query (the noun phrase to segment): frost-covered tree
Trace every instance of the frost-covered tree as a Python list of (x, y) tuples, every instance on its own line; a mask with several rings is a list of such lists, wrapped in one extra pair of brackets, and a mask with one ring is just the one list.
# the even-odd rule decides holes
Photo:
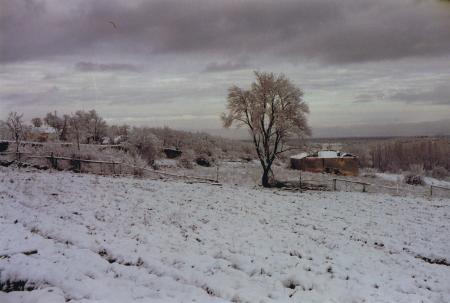
[(227, 104), (227, 113), (222, 114), (223, 123), (226, 128), (230, 127), (234, 124), (241, 125), (248, 127), (251, 136), (259, 159), (263, 169), (262, 184), (265, 188), (270, 186), (269, 176), (272, 165), (277, 156), (289, 149), (286, 145), (287, 139), (294, 135), (300, 138), (310, 134), (311, 132), (307, 122), (306, 115), (309, 111), (308, 105), (303, 101), (303, 91), (297, 87), (288, 79), (283, 74), (277, 75), (270, 73), (255, 72), (256, 79), (251, 85), (250, 89), (243, 89), (237, 86), (230, 87), (228, 91)]
[(9, 130), (7, 125), (5, 121), (0, 120), (0, 139), (5, 139), (9, 137)]
[(69, 117), (68, 124), (70, 128), (70, 135), (77, 145), (78, 152), (79, 150), (80, 152), (80, 144), (84, 138), (85, 138), (87, 133), (86, 128), (86, 123), (84, 120), (84, 116), (82, 111), (77, 111), (75, 114)]
[(32, 118), (31, 122), (34, 127), (38, 128), (42, 126), (42, 119), (38, 117), (34, 117), (36, 118)]
[(86, 129), (88, 138), (88, 141), (99, 142), (101, 141), (102, 137), (106, 136), (107, 132), (107, 125), (103, 118), (99, 116), (97, 112), (95, 110), (91, 110), (88, 112), (81, 112), (85, 123), (86, 123)]
[(9, 130), (11, 136), (14, 141), (15, 141), (16, 145), (16, 152), (19, 152), (20, 141), (22, 140), (24, 134), (24, 130), (23, 119), (22, 121), (23, 114), (19, 114), (16, 112), (10, 112), (7, 119), (6, 124)]
[(154, 133), (150, 129), (146, 128), (142, 128), (134, 127), (129, 133), (128, 142), (137, 149), (142, 158), (146, 160), (148, 164), (153, 164), (153, 163), (157, 156), (160, 152), (162, 148), (162, 143)]
[(71, 115), (68, 121), (70, 137), (76, 141), (78, 147), (82, 143), (97, 143), (101, 141), (102, 137), (106, 136), (107, 132), (107, 125), (105, 121), (99, 116), (95, 110), (85, 111), (78, 110), (75, 114)]
[(130, 126), (129, 126), (125, 124), (123, 125), (111, 125), (111, 126), (107, 128), (107, 134), (109, 137), (111, 142), (115, 144), (118, 144), (127, 140), (129, 135), (130, 130)]
[(61, 116), (63, 117), (58, 116), (57, 112), (56, 111), (54, 112), (49, 112), (43, 119), (46, 124), (56, 130), (56, 131), (58, 135), (58, 139), (62, 141), (66, 141), (68, 138), (68, 134), (69, 122), (70, 116), (66, 115)]

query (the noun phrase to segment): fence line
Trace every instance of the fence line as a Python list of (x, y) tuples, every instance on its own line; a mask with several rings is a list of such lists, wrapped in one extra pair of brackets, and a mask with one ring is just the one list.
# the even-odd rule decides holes
[(358, 184), (363, 186), (362, 188), (362, 192), (366, 192), (366, 186), (372, 185), (369, 183), (359, 181), (355, 181), (351, 180), (337, 178), (333, 178), (331, 179), (333, 182), (333, 190), (336, 191), (337, 187), (337, 181), (345, 182), (350, 183)]
[[(328, 180), (333, 182), (333, 184), (332, 188), (335, 192), (337, 189), (337, 181), (350, 183), (362, 185), (362, 192), (366, 192), (366, 186), (379, 187), (394, 190), (398, 191), (396, 192), (398, 193), (400, 189), (397, 183), (397, 187), (393, 187), (364, 182), (360, 181), (356, 181), (344, 179), (336, 178), (333, 178)], [(448, 191), (450, 192), (450, 188), (435, 185), (431, 184), (430, 187), (429, 195), (432, 196), (433, 194), (433, 188), (436, 188)], [(414, 192), (414, 191), (403, 188), (401, 190), (410, 192)]]
[[(34, 145), (38, 146), (47, 145), (53, 145), (72, 146), (76, 146), (77, 144), (78, 143), (70, 142), (49, 142), (29, 141), (21, 141), (20, 140), (19, 145)], [(97, 144), (81, 143), (78, 145), (82, 146), (86, 146), (93, 145), (101, 147), (110, 148), (120, 147), (123, 145), (117, 144)], [(0, 139), (0, 143), (3, 142), (14, 144), (16, 144), (16, 141), (12, 140), (8, 140)]]
[[(78, 165), (78, 171), (81, 171), (81, 163), (103, 164), (112, 165), (113, 170), (113, 174), (116, 174), (115, 165), (119, 165), (119, 174), (122, 174), (122, 166), (126, 166), (131, 168), (134, 170), (140, 170), (154, 174), (178, 178), (185, 179), (191, 179), (211, 183), (219, 183), (219, 174), (217, 170), (216, 175), (216, 179), (187, 175), (182, 175), (138, 166), (122, 162), (83, 159), (74, 157), (65, 157), (49, 155), (49, 156), (38, 155), (34, 156), (29, 152), (0, 152), (0, 155), (7, 155), (16, 154), (16, 161), (20, 161), (20, 155), (25, 155), (25, 158), (45, 159), (49, 160), (52, 167), (57, 169), (57, 161), (59, 160), (72, 161)], [(381, 185), (370, 183), (339, 178), (331, 178), (325, 183), (321, 180), (307, 180), (299, 179), (300, 183), (305, 182), (316, 182), (322, 185), (328, 186), (330, 181), (332, 181), (332, 190), (337, 192), (337, 182), (342, 182), (346, 183), (362, 185), (362, 192), (367, 192), (367, 188), (368, 186), (384, 188), (394, 190), (398, 193), (400, 190), (410, 192), (414, 192), (414, 191), (404, 188), (395, 187)], [(450, 192), (450, 188), (431, 184), (429, 188), (429, 195), (433, 196), (433, 188), (448, 191)]]
[[(78, 171), (81, 171), (81, 163), (105, 164), (112, 165), (113, 169), (113, 174), (116, 174), (115, 165), (131, 167), (134, 170), (140, 170), (151, 173), (159, 175), (168, 176), (177, 178), (198, 180), (201, 181), (213, 183), (218, 183), (218, 174), (216, 179), (187, 175), (181, 175), (158, 170), (152, 169), (145, 167), (141, 167), (123, 162), (108, 161), (85, 159), (74, 157), (66, 157), (49, 155), (49, 156), (40, 155), (32, 156), (25, 156), (25, 158), (45, 159), (49, 160), (52, 167), (57, 169), (57, 161), (59, 160), (72, 161), (78, 165)], [(28, 155), (32, 153), (14, 152), (2, 152), (0, 155), (16, 154), (16, 160), (20, 162), (20, 155)], [(120, 173), (121, 175), (121, 168)]]

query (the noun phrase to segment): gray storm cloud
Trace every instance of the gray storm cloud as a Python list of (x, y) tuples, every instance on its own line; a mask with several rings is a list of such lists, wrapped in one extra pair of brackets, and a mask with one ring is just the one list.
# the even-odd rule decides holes
[(157, 53), (187, 54), (191, 53), (218, 54), (228, 57), (243, 55), (252, 56), (266, 55), (281, 56), (294, 60), (301, 58), (311, 58), (334, 63), (360, 62), (420, 56), (424, 57), (450, 54), (450, 7), (438, 1), (393, 0), (369, 1), (348, 0), (336, 1), (315, 0), (295, 1), (208, 1), (204, 0), (186, 1), (146, 1), (129, 4), (125, 2), (80, 0), (63, 7), (58, 1), (19, 0), (15, 1), (1, 0), (1, 34), (0, 63), (76, 54), (95, 49), (97, 54), (131, 54), (137, 56), (146, 56)]
[(139, 68), (136, 66), (131, 64), (117, 63), (109, 63), (107, 64), (101, 63), (83, 62), (85, 61), (76, 63), (75, 68), (79, 71), (86, 72), (93, 71), (102, 72), (115, 71), (119, 71), (138, 72)]
[(250, 68), (250, 65), (244, 62), (234, 62), (228, 61), (226, 62), (220, 63), (216, 62), (212, 62), (206, 65), (204, 72), (222, 72), (239, 70), (243, 69)]
[(416, 89), (404, 90), (396, 93), (390, 96), (391, 100), (396, 100), (408, 103), (426, 103), (442, 105), (450, 105), (450, 87), (447, 83), (442, 85), (439, 85), (430, 89)]
[(427, 83), (424, 85), (417, 85), (407, 88), (383, 91), (374, 91), (367, 93), (358, 94), (354, 99), (354, 103), (365, 103), (383, 101), (389, 101), (402, 102), (406, 104), (417, 104), (440, 105), (450, 105), (450, 86), (447, 84), (434, 84)]
[(370, 124), (410, 123), (448, 119), (450, 112), (450, 92), (448, 84), (450, 77), (450, 3), (438, 0), (282, 0), (278, 1), (258, 0), (137, 0), (133, 1), (113, 0), (0, 0), (0, 114), (15, 110), (30, 118), (54, 110), (61, 112), (95, 108), (107, 119), (121, 123), (135, 123), (145, 125), (165, 125), (196, 129), (212, 129), (221, 127), (219, 115), (224, 109), (227, 89), (231, 84), (250, 85), (253, 70), (283, 72), (305, 91), (305, 98), (311, 108), (311, 122), (314, 128)]

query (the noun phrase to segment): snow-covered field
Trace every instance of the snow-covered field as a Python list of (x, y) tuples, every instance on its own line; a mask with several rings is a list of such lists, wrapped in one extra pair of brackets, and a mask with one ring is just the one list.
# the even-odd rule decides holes
[[(376, 173), (376, 176), (382, 179), (384, 179), (393, 182), (401, 183), (403, 179), (404, 176), (400, 174), (384, 173)], [(430, 177), (424, 177), (424, 180), (427, 185), (432, 185), (445, 187), (450, 188), (450, 181), (440, 180)]]
[(79, 175), (65, 172), (28, 171), (0, 168), (0, 285), (3, 290), (22, 288), (35, 290), (0, 293), (0, 303), (21, 302), (94, 302), (98, 303), (149, 302), (402, 302), (450, 302), (450, 200), (394, 197), (388, 195), (341, 192), (317, 192), (295, 193), (257, 189), (227, 185), (189, 184), (173, 181), (159, 181)]
[[(371, 170), (367, 175), (365, 170), (361, 169), (359, 176), (339, 176), (322, 173), (315, 173), (296, 170), (287, 168), (285, 163), (277, 162), (273, 169), (276, 179), (282, 181), (286, 181), (298, 183), (300, 176), (304, 183), (318, 184), (332, 188), (332, 178), (346, 179), (352, 181), (364, 182), (372, 185), (366, 187), (366, 191), (373, 193), (384, 193), (394, 195), (425, 197), (430, 196), (430, 185), (440, 186), (446, 188), (450, 188), (450, 180), (440, 180), (429, 177), (424, 177), (426, 185), (422, 186), (409, 185), (404, 182), (404, 176), (400, 174), (382, 173), (375, 173)], [(262, 171), (261, 166), (256, 160), (249, 162), (236, 162), (224, 161), (219, 163), (219, 172), (216, 166), (209, 167), (205, 167), (194, 165), (193, 169), (185, 169), (177, 166), (177, 161), (165, 159), (156, 161), (163, 170), (174, 174), (195, 176), (213, 179), (218, 175), (219, 182), (226, 184), (233, 185), (246, 186), (250, 188), (254, 188), (256, 184), (260, 184)], [(341, 191), (351, 191), (362, 192), (362, 186), (358, 184), (354, 184), (338, 182), (337, 189)], [(450, 191), (443, 189), (433, 188), (433, 196), (450, 199)]]

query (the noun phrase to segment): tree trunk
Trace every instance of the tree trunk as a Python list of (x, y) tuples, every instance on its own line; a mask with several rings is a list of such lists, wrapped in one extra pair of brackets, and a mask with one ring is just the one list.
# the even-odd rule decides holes
[(270, 168), (267, 168), (263, 170), (262, 181), (262, 186), (265, 187), (270, 187), (269, 176)]
[(77, 134), (77, 146), (79, 152), (80, 150), (80, 140), (78, 132)]

